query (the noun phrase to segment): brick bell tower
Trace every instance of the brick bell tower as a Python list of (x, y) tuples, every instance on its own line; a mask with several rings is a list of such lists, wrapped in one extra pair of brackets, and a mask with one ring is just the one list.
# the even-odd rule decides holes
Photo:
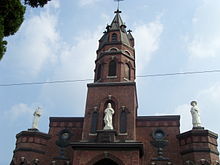
[[(95, 71), (94, 82), (87, 85), (88, 89), (85, 112), (82, 135), (82, 139), (80, 142), (72, 143), (72, 147), (74, 151), (73, 164), (83, 164), (88, 161), (92, 164), (101, 159), (104, 161), (99, 163), (106, 163), (112, 160), (118, 164), (123, 164), (119, 161), (127, 162), (127, 164), (139, 164), (139, 160), (143, 153), (143, 144), (136, 141), (136, 129), (137, 107), (138, 107), (137, 98), (135, 78), (135, 60), (134, 39), (131, 33), (131, 30), (126, 31), (126, 26), (123, 22), (120, 15), (121, 11), (117, 10), (111, 24), (106, 26), (106, 30), (99, 41), (99, 46), (97, 52), (97, 57), (95, 61)], [(104, 121), (105, 115), (105, 110), (109, 104), (110, 103), (114, 111), (112, 118), (112, 129), (104, 129), (105, 125)], [(121, 160), (116, 160), (121, 156)]]
[(111, 24), (112, 25), (107, 25), (106, 30), (103, 35), (99, 41), (99, 46), (97, 52), (97, 57), (95, 63), (95, 72), (94, 83), (88, 84), (88, 91), (86, 105), (84, 122), (83, 131), (83, 140), (88, 141), (92, 140), (97, 134), (97, 130), (103, 130), (104, 126), (103, 117), (104, 119), (104, 111), (106, 108), (108, 103), (111, 103), (112, 107), (115, 112), (113, 116), (113, 129), (118, 135), (118, 140), (135, 140), (136, 130), (135, 131), (136, 126), (137, 106), (137, 99), (135, 79), (135, 59), (134, 40), (131, 34), (131, 30), (126, 31), (126, 26), (123, 22), (120, 15), (121, 11), (115, 11), (115, 16)]

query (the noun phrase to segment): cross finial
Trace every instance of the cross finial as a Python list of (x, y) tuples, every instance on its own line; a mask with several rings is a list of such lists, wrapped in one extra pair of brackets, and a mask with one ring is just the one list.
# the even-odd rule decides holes
[(118, 3), (117, 11), (119, 11), (119, 7), (120, 1), (125, 1), (123, 0), (113, 0), (115, 1), (119, 2)]

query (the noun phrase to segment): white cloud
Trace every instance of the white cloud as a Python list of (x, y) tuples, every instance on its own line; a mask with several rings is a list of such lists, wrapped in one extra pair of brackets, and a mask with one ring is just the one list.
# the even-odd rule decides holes
[(180, 132), (184, 132), (189, 130), (192, 129), (192, 125), (190, 112), (190, 108), (191, 108), (189, 104), (184, 104), (177, 106), (172, 113), (159, 113), (153, 114), (157, 116), (172, 115), (180, 115)]
[[(200, 109), (200, 113), (202, 125), (206, 129), (211, 130), (217, 133), (219, 133), (220, 132), (220, 128), (216, 127), (216, 121), (220, 120), (219, 119), (220, 113), (219, 109), (220, 107), (220, 101), (219, 103), (220, 97), (220, 82), (217, 82), (204, 89), (200, 90), (200, 92), (194, 94), (193, 98), (197, 101), (199, 109)], [(176, 114), (180, 114), (181, 116), (181, 132), (183, 132), (191, 129), (192, 127), (192, 120), (190, 110), (191, 107), (190, 104), (182, 104), (184, 105), (179, 105), (179, 106), (175, 108), (174, 113)]]
[(191, 108), (189, 104), (181, 104), (183, 105), (179, 105), (178, 108), (177, 106), (174, 112), (176, 114), (180, 115), (180, 128), (181, 132), (184, 132), (189, 130), (192, 129), (192, 121), (190, 112), (190, 108)]
[[(201, 113), (202, 125), (207, 129), (213, 131), (218, 134), (220, 133), (220, 129), (218, 125), (218, 124), (220, 113), (219, 108), (220, 110), (220, 101), (219, 103), (220, 97), (220, 82), (215, 82), (217, 83), (213, 84), (206, 89), (201, 90), (198, 94), (197, 96), (198, 100), (198, 105), (200, 108)], [(220, 139), (218, 139), (218, 143), (220, 144)]]
[(31, 119), (33, 111), (33, 109), (26, 104), (22, 103), (18, 103), (20, 104), (13, 105), (10, 110), (4, 112), (4, 117), (8, 119), (9, 119), (9, 121), (13, 123), (14, 122), (18, 120), (19, 119), (23, 120), (21, 121), (28, 119), (26, 118), (30, 118)]
[(202, 4), (196, 11), (194, 16), (192, 20), (193, 28), (193, 34), (191, 37), (191, 41), (189, 41), (188, 46), (188, 50), (190, 54), (191, 58), (199, 58), (201, 59), (220, 56), (220, 37), (219, 39), (220, 33), (220, 20), (219, 22), (220, 14), (220, 9), (219, 11), (220, 5), (220, 1), (218, 0), (203, 0)]
[[(97, 27), (97, 29), (95, 32), (87, 31), (83, 31), (79, 37), (73, 38), (77, 41), (75, 45), (71, 45), (67, 44), (62, 45), (58, 59), (58, 65), (54, 68), (54, 72), (51, 76), (51, 79), (56, 80), (71, 80), (88, 79), (93, 79), (94, 75), (93, 71), (95, 67), (96, 51), (98, 47), (98, 40), (102, 34), (102, 28)], [(49, 86), (47, 85), (43, 87), (41, 95), (42, 100), (47, 102), (51, 104), (51, 107), (56, 107), (54, 108), (60, 107), (62, 108), (66, 106), (69, 108), (65, 110), (65, 115), (68, 114), (68, 113), (72, 115), (74, 113), (75, 115), (82, 116), (83, 114), (84, 104), (86, 96), (86, 82), (76, 82), (74, 83), (69, 83), (61, 85), (57, 88), (58, 87)], [(62, 112), (59, 112), (59, 115), (64, 115)], [(58, 105), (59, 102), (62, 102), (62, 105)]]
[(94, 62), (96, 57), (96, 53), (95, 53), (98, 47), (98, 40), (100, 37), (102, 33), (101, 34), (101, 29), (98, 27), (96, 32), (92, 32), (88, 31), (86, 32), (82, 32), (83, 35), (79, 36), (74, 39), (78, 42), (76, 42), (76, 45), (70, 45), (66, 44), (61, 51), (59, 58), (59, 63), (60, 63), (57, 67), (54, 73), (56, 78), (71, 78), (80, 79), (93, 78), (93, 71), (95, 66)]
[(101, 0), (79, 0), (79, 2), (80, 6), (84, 6), (93, 4), (100, 1)]
[[(53, 0), (48, 2), (48, 6), (51, 8), (56, 8), (56, 9), (60, 7), (60, 1), (58, 0)], [(47, 7), (46, 5), (45, 7)]]
[[(45, 66), (49, 64), (53, 64), (56, 60), (55, 52), (57, 51), (58, 47), (57, 41), (59, 40), (59, 35), (56, 29), (57, 19), (56, 15), (49, 12), (50, 10), (42, 12), (38, 15), (33, 16), (28, 19), (23, 23), (21, 28), (17, 37), (20, 37), (19, 41), (13, 45), (14, 49), (13, 49), (15, 56), (16, 61), (15, 65), (20, 73), (26, 76), (35, 76), (39, 74)], [(50, 7), (47, 8), (50, 9)]]
[(152, 57), (152, 55), (159, 47), (159, 45), (160, 37), (163, 31), (163, 26), (160, 22), (158, 18), (156, 20), (147, 24), (143, 24), (136, 27), (135, 28), (134, 32), (134, 36), (136, 43), (135, 42), (136, 48), (136, 54), (138, 54), (136, 62), (137, 62), (137, 71), (140, 72), (139, 75), (143, 70), (144, 66), (146, 66)]
[(208, 100), (212, 101), (214, 103), (219, 103), (220, 97), (220, 83), (216, 83), (214, 84), (210, 87), (209, 88), (204, 90), (199, 93), (199, 97), (206, 96)]

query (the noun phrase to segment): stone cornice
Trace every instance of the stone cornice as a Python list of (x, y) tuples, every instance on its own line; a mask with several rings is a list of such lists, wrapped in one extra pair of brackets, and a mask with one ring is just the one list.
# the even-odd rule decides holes
[(143, 143), (139, 142), (128, 142), (122, 143), (118, 142), (114, 143), (98, 143), (82, 142), (73, 142), (69, 145), (75, 150), (114, 150), (125, 151), (130, 150), (128, 151), (135, 150), (139, 150), (140, 156), (141, 158), (143, 155), (144, 151), (143, 147)]
[(179, 135), (177, 135), (177, 138), (180, 139), (186, 138), (190, 136), (209, 136), (216, 139), (218, 138), (218, 135), (215, 133), (211, 131), (207, 130), (201, 130), (197, 129), (199, 130), (191, 130), (183, 133)]
[(134, 86), (137, 84), (134, 82), (96, 82), (98, 83), (93, 83), (87, 84), (87, 87), (95, 87), (110, 86)]
[(34, 137), (39, 137), (44, 139), (47, 140), (51, 138), (51, 135), (41, 132), (37, 131), (23, 131), (21, 132), (16, 135), (16, 138), (23, 137), (21, 136)]

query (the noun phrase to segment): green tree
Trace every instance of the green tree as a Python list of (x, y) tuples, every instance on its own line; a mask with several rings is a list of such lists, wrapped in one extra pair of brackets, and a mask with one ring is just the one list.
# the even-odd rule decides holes
[(42, 7), (46, 4), (47, 4), (48, 1), (51, 1), (49, 0), (25, 0), (25, 4), (28, 5), (30, 5), (32, 7)]
[[(7, 40), (6, 42), (3, 37), (7, 37), (16, 33), (24, 20), (25, 8), (25, 7), (21, 2), (20, 0), (0, 0), (0, 61), (6, 51)], [(24, 0), (24, 4), (33, 7), (43, 7), (49, 0)]]

